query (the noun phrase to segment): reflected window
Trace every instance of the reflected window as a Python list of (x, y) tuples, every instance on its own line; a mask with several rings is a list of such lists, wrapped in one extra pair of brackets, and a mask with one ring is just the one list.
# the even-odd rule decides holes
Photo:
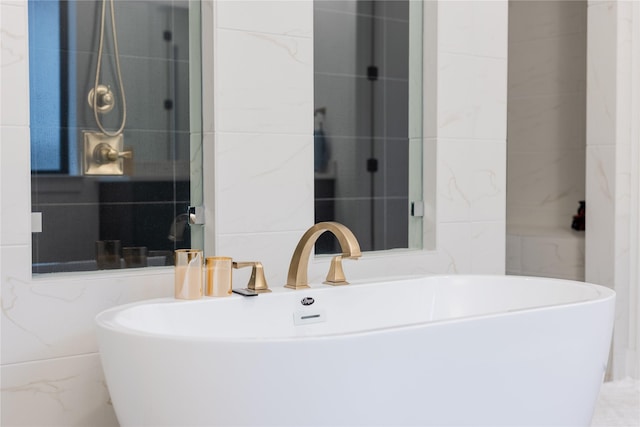
[(68, 146), (67, 141), (63, 134), (64, 129), (61, 105), (65, 104), (63, 97), (64, 89), (67, 85), (66, 81), (60, 80), (63, 74), (61, 53), (67, 50), (64, 40), (66, 34), (58, 30), (65, 24), (60, 20), (67, 17), (66, 11), (60, 11), (64, 6), (54, 1), (37, 1), (29, 0), (29, 48), (30, 64), (47, 64), (46, 67), (35, 66), (30, 71), (30, 109), (31, 137), (35, 144), (31, 151), (31, 167), (32, 173), (68, 173), (69, 168), (68, 159)]

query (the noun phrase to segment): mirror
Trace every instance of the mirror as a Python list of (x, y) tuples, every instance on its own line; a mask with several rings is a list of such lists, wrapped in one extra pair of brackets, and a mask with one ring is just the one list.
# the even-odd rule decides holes
[[(412, 206), (420, 208), (421, 162), (410, 162), (411, 158), (421, 158), (422, 2), (406, 1), (346, 1), (314, 1), (314, 126), (315, 221), (337, 221), (349, 227), (358, 238), (362, 249), (367, 251), (415, 247), (413, 235), (421, 234), (421, 219)], [(339, 250), (334, 238), (328, 235), (320, 238), (316, 246), (316, 253), (331, 253)]]
[(138, 267), (173, 264), (173, 251), (177, 248), (193, 247), (192, 236), (199, 228), (189, 228), (188, 207), (200, 198), (191, 169), (201, 170), (198, 157), (201, 131), (200, 116), (200, 26), (199, 2), (184, 0), (119, 0), (58, 1), (54, 0), (28, 0), (29, 32), (32, 210), (38, 232), (33, 234), (32, 271), (36, 273)]

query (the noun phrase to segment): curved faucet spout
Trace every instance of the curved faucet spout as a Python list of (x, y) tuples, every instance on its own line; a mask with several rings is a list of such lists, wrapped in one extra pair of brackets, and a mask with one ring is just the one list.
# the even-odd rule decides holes
[(361, 252), (359, 244), (354, 234), (345, 226), (336, 222), (320, 222), (308, 229), (301, 238), (294, 252), (290, 263), (287, 280), (285, 287), (293, 289), (302, 289), (309, 288), (307, 270), (308, 272), (308, 264), (311, 252), (316, 241), (323, 232), (328, 231), (335, 235), (338, 240), (343, 254), (334, 257), (332, 261), (330, 271), (326, 283), (334, 285), (349, 284), (347, 283), (342, 272), (341, 258), (357, 259), (361, 256)]

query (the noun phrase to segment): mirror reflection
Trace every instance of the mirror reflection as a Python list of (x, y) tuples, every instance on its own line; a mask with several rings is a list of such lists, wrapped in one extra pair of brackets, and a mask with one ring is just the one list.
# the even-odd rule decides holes
[(194, 68), (199, 70), (198, 58), (192, 58), (190, 52), (199, 51), (199, 28), (189, 29), (199, 9), (198, 3), (185, 0), (114, 1), (110, 0), (57, 1), (51, 0), (29, 0), (30, 105), (31, 127), (32, 209), (38, 232), (33, 234), (33, 273), (139, 267), (172, 264), (173, 249), (191, 246), (188, 209), (193, 196), (191, 186), (191, 140), (200, 133), (200, 93), (193, 88), (200, 84), (189, 77)]
[[(352, 230), (357, 237), (363, 250), (378, 250), (408, 247), (410, 213), (409, 186), (409, 164), (410, 138), (421, 135), (409, 135), (410, 73), (410, 6), (411, 1), (314, 1), (314, 124), (315, 222), (333, 220), (344, 224)], [(316, 253), (338, 252), (336, 241), (327, 233), (316, 244)]]

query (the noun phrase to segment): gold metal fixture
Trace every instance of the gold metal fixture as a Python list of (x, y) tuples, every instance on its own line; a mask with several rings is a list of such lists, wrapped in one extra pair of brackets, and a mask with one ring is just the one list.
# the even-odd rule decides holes
[(248, 283), (247, 288), (254, 291), (258, 293), (267, 293), (272, 291), (268, 287), (264, 274), (264, 270), (263, 266), (261, 262), (233, 262), (233, 268), (237, 269), (247, 267), (252, 267), (252, 271), (251, 276)]
[(206, 276), (205, 293), (206, 296), (221, 297), (232, 295), (232, 271), (233, 263), (231, 257), (219, 256), (212, 257), (206, 257), (205, 262), (205, 272)]
[(122, 134), (115, 136), (109, 136), (99, 132), (90, 132), (84, 131), (84, 171), (85, 175), (124, 175), (124, 163), (123, 159), (131, 159), (133, 155), (132, 151), (124, 151), (124, 142)]
[(112, 147), (106, 143), (100, 143), (94, 150), (94, 161), (99, 164), (106, 164), (114, 162), (121, 158), (125, 158), (129, 159), (133, 156), (131, 151), (120, 152)]
[(200, 299), (203, 295), (203, 251), (198, 249), (179, 249), (175, 251), (175, 267), (174, 271), (175, 299)]
[(348, 284), (344, 275), (342, 264), (342, 258), (355, 259), (361, 257), (361, 252), (359, 244), (356, 238), (350, 230), (345, 226), (336, 222), (320, 222), (308, 229), (301, 238), (294, 252), (290, 263), (287, 280), (286, 288), (296, 289), (304, 289), (309, 288), (307, 273), (309, 258), (314, 245), (319, 236), (326, 231), (329, 231), (335, 235), (341, 246), (342, 254), (333, 257), (331, 261), (329, 272), (326, 279), (325, 284), (336, 285), (344, 285)]

